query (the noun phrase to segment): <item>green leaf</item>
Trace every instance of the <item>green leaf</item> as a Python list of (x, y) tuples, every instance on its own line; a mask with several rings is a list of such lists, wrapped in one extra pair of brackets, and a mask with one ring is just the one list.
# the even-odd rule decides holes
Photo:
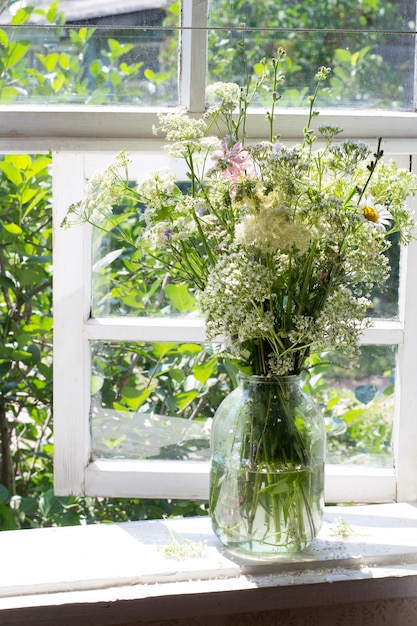
[(33, 356), (31, 352), (23, 350), (13, 350), (11, 354), (11, 359), (15, 361), (20, 361), (25, 363), (33, 361)]
[(8, 101), (13, 100), (17, 95), (22, 94), (27, 95), (27, 92), (22, 89), (23, 88), (8, 86), (3, 87), (1, 93), (2, 96), (2, 100), (7, 102)]
[(259, 490), (259, 493), (268, 493), (271, 495), (276, 495), (284, 493), (288, 493), (289, 487), (287, 479), (280, 479), (278, 481)]
[(117, 249), (110, 252), (106, 255), (101, 258), (95, 263), (93, 267), (93, 271), (97, 272), (102, 269), (111, 265), (124, 251), (123, 249)]
[(5, 230), (11, 234), (18, 235), (19, 235), (23, 232), (21, 227), (19, 225), (15, 224), (11, 224), (3, 223), (3, 226), (4, 230)]
[(156, 78), (155, 72), (150, 69), (146, 69), (144, 72), (144, 77), (151, 81), (155, 79), (155, 76)]
[(8, 36), (5, 30), (1, 29), (0, 30), (0, 45), (1, 45), (6, 48), (8, 47), (9, 41)]
[(120, 445), (125, 441), (126, 441), (126, 435), (121, 435), (120, 437), (112, 439), (104, 439), (103, 442), (106, 447), (111, 450), (118, 447)]
[(339, 48), (335, 51), (334, 55), (336, 60), (342, 63), (346, 63), (350, 64), (351, 60), (351, 53), (347, 50)]
[(140, 68), (143, 64), (144, 63), (137, 63), (129, 65), (128, 65), (124, 62), (122, 62), (119, 67), (120, 71), (124, 73), (124, 74), (131, 75), (136, 73)]
[(350, 424), (362, 416), (363, 416), (364, 410), (364, 409), (360, 408), (362, 409), (355, 409), (349, 410), (340, 415), (339, 417), (344, 420), (348, 424)]
[(139, 390), (133, 387), (127, 387), (123, 388), (122, 393), (122, 397), (125, 403), (131, 408), (136, 411), (145, 401), (150, 395), (154, 389), (154, 386), (150, 385), (150, 386), (143, 389)]
[(62, 511), (62, 504), (60, 498), (54, 495), (52, 488), (44, 493), (41, 497), (39, 501), (39, 509), (43, 517), (49, 519), (54, 515)]
[(62, 69), (66, 70), (70, 69), (70, 58), (69, 54), (65, 53), (61, 53), (59, 56), (59, 63)]
[(41, 354), (40, 350), (38, 346), (34, 344), (30, 344), (26, 347), (26, 352), (27, 350), (28, 354), (32, 355), (32, 361), (36, 363), (40, 361), (41, 359)]
[(51, 158), (46, 156), (41, 156), (32, 161), (30, 165), (25, 172), (25, 176), (26, 180), (28, 180), (33, 177), (40, 174), (44, 169), (46, 174), (48, 174), (48, 168), (51, 164)]
[(176, 368), (169, 368), (168, 373), (169, 377), (175, 381), (180, 384), (184, 381), (185, 377), (185, 375), (182, 369)]
[(32, 166), (32, 160), (30, 156), (26, 154), (16, 154), (12, 155), (7, 155), (4, 161), (10, 163), (21, 172), (22, 170), (26, 170)]
[(28, 21), (32, 14), (35, 7), (29, 6), (28, 7), (20, 8), (12, 17), (10, 21), (11, 25), (20, 25), (24, 24)]
[(395, 385), (391, 384), (384, 389), (383, 394), (386, 398), (394, 393), (394, 386)]
[(213, 357), (204, 363), (198, 364), (193, 367), (192, 372), (194, 376), (199, 382), (204, 383), (215, 373), (218, 363), (217, 358)]
[(0, 501), (0, 528), (4, 530), (17, 530), (18, 526), (12, 512), (4, 503)]
[(5, 161), (0, 162), (0, 170), (2, 170), (9, 180), (18, 187), (22, 184), (23, 180), (22, 176), (19, 170), (12, 163)]
[(130, 51), (134, 48), (134, 44), (122, 44), (118, 41), (109, 37), (108, 42), (107, 42), (109, 46), (111, 57), (113, 60), (125, 54)]
[(194, 390), (191, 390), (187, 392), (182, 392), (178, 394), (175, 394), (174, 401), (177, 408), (181, 411), (185, 409), (198, 395), (198, 391)]
[(36, 195), (38, 190), (33, 188), (25, 188), (21, 196), (21, 200), (22, 204), (28, 203)]
[(54, 78), (52, 82), (52, 87), (55, 93), (59, 92), (62, 88), (64, 85), (66, 81), (64, 74), (60, 73), (59, 72)]
[(181, 355), (182, 354), (189, 356), (192, 356), (202, 351), (202, 347), (198, 344), (187, 343), (186, 344), (182, 344), (178, 347), (178, 351)]
[(39, 60), (48, 72), (52, 72), (56, 66), (59, 57), (58, 53), (52, 53), (47, 55), (39, 54), (36, 55)]
[(1, 287), (10, 288), (12, 289), (15, 288), (15, 284), (12, 279), (11, 279), (3, 274), (0, 274), (0, 285)]
[(165, 292), (169, 300), (180, 313), (183, 313), (191, 311), (195, 309), (195, 299), (190, 293), (186, 284), (168, 284), (165, 288)]
[(9, 48), (9, 56), (7, 60), (7, 66), (12, 67), (16, 65), (26, 54), (29, 49), (30, 45), (29, 44), (25, 44), (21, 42), (12, 43)]
[(96, 59), (90, 63), (89, 68), (91, 75), (95, 78), (102, 74), (103, 69), (103, 65), (101, 61), (98, 59)]
[(103, 377), (97, 375), (93, 375), (91, 378), (91, 395), (94, 395), (100, 391), (103, 385), (104, 381)]
[(157, 359), (159, 359), (166, 355), (168, 352), (177, 347), (177, 343), (167, 342), (161, 342), (157, 343), (152, 343), (152, 351)]
[(0, 483), (0, 502), (7, 503), (9, 500), (10, 495), (8, 490), (4, 485)]
[(24, 213), (23, 218), (26, 218), (27, 216), (36, 205), (42, 200), (50, 194), (50, 190), (46, 189), (40, 189), (26, 208)]
[(256, 63), (253, 68), (255, 73), (258, 75), (256, 76), (262, 77), (263, 74), (265, 70), (265, 65), (261, 63)]
[(32, 515), (38, 511), (38, 504), (36, 499), (32, 497), (22, 497), (20, 503), (20, 510), (24, 512), (26, 516), (27, 515)]

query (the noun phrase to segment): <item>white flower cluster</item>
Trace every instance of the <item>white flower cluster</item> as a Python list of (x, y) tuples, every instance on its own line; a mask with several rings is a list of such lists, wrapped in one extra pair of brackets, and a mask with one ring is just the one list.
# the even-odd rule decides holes
[(71, 206), (65, 219), (62, 225), (67, 226), (89, 222), (94, 224), (98, 224), (104, 220), (107, 216), (112, 214), (113, 206), (122, 203), (126, 194), (126, 182), (120, 171), (121, 169), (126, 171), (130, 160), (128, 153), (122, 150), (116, 157), (114, 162), (106, 168), (96, 170), (93, 175), (87, 182), (85, 195), (82, 201)]
[(327, 298), (322, 309), (315, 322), (316, 331), (313, 335), (313, 350), (317, 351), (326, 350), (341, 350), (352, 359), (358, 354), (358, 341), (360, 333), (372, 323), (365, 316), (367, 310), (371, 304), (369, 300), (363, 297), (355, 297), (347, 287), (341, 285)]
[(260, 204), (259, 208), (252, 213), (247, 214), (243, 216), (236, 226), (235, 234), (237, 243), (248, 248), (252, 247), (257, 248), (263, 252), (273, 252), (277, 250), (290, 251), (296, 249), (303, 253), (307, 250), (310, 240), (310, 236), (306, 227), (300, 223), (296, 223), (290, 219), (288, 211), (284, 206), (274, 206), (274, 202), (266, 199), (265, 203)]
[(196, 119), (188, 115), (185, 110), (186, 109), (178, 108), (171, 113), (160, 113), (158, 117), (160, 124), (160, 128), (153, 130), (156, 132), (160, 130), (164, 132), (168, 141), (176, 141), (185, 142), (189, 140), (195, 140), (203, 137), (206, 129), (206, 124), (204, 119)]
[(145, 176), (140, 177), (137, 182), (137, 190), (140, 195), (148, 204), (148, 208), (159, 208), (165, 204), (166, 197), (172, 193), (176, 180), (172, 171), (168, 169), (163, 169), (151, 173)]
[(207, 87), (206, 94), (209, 102), (219, 103), (223, 109), (233, 112), (239, 105), (241, 94), (241, 87), (236, 83), (215, 82)]
[(274, 319), (264, 303), (270, 296), (272, 288), (274, 277), (269, 268), (248, 258), (243, 251), (233, 253), (228, 256), (220, 258), (208, 277), (207, 284), (200, 296), (200, 304), (207, 321), (207, 337), (212, 339), (220, 335), (228, 337), (233, 344), (256, 336), (260, 337), (273, 332)]

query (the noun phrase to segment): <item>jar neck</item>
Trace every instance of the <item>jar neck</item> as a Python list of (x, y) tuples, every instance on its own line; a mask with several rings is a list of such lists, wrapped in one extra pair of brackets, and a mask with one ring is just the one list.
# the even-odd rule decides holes
[(239, 372), (238, 375), (238, 379), (242, 384), (261, 385), (294, 385), (300, 385), (301, 379), (301, 375), (299, 374), (271, 377), (255, 375), (249, 375)]

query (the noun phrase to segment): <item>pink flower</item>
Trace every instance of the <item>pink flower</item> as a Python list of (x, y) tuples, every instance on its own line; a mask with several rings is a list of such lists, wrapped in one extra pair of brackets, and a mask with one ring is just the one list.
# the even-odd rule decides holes
[(257, 173), (254, 166), (252, 159), (248, 151), (243, 149), (241, 142), (237, 142), (229, 149), (227, 142), (224, 140), (221, 141), (221, 149), (214, 152), (211, 158), (215, 163), (215, 167), (221, 170), (221, 174), (235, 183), (241, 178), (248, 176), (252, 176), (257, 177)]

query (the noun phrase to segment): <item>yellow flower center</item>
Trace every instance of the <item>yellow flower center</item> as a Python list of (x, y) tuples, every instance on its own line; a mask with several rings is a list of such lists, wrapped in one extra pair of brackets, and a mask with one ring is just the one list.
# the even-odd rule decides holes
[(368, 206), (364, 206), (362, 210), (363, 210), (363, 214), (365, 218), (369, 221), (376, 223), (378, 222), (378, 212), (372, 207)]

